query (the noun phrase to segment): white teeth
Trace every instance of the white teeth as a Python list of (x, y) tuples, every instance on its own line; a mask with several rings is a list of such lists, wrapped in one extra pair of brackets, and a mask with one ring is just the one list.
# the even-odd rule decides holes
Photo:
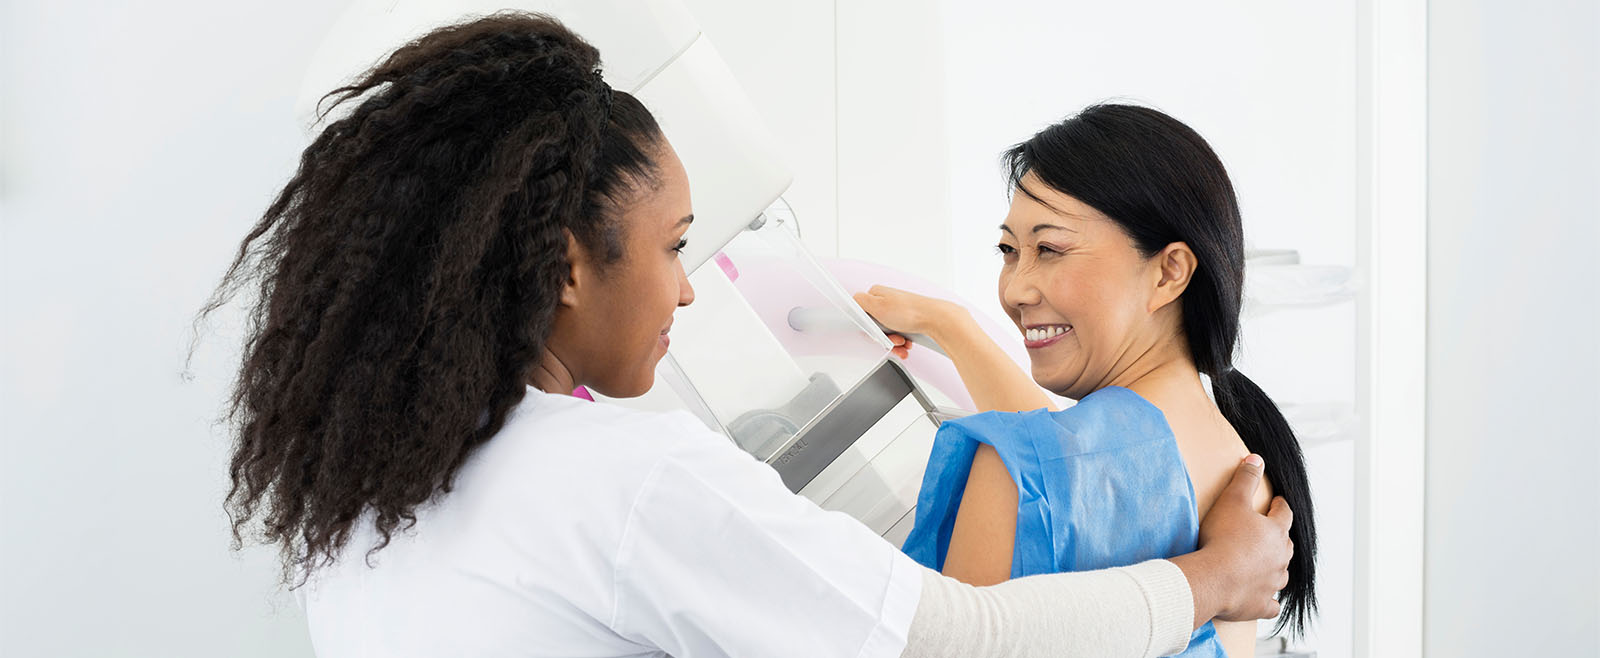
[(1040, 328), (1032, 328), (1024, 330), (1026, 340), (1033, 342), (1043, 341), (1063, 334), (1070, 329), (1070, 326), (1058, 326), (1060, 325)]

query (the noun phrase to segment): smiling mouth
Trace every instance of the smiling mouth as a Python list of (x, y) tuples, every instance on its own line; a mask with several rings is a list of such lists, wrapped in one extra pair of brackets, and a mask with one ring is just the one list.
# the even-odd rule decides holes
[(1040, 325), (1023, 329), (1025, 345), (1028, 349), (1035, 349), (1045, 347), (1055, 343), (1072, 331), (1072, 325)]

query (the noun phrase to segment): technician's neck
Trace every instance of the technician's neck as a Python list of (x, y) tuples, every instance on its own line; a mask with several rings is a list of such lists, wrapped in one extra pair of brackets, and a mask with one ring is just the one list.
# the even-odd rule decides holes
[(538, 389), (547, 393), (570, 395), (578, 387), (571, 371), (561, 359), (546, 346), (541, 350), (541, 357), (529, 375), (529, 384)]

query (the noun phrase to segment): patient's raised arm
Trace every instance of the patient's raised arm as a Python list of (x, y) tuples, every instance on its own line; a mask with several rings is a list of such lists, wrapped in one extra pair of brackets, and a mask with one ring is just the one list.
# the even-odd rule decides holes
[[(979, 411), (1024, 411), (1042, 408), (1056, 409), (1049, 397), (982, 329), (966, 308), (958, 304), (885, 286), (874, 286), (867, 292), (854, 295), (858, 304), (891, 331), (926, 335), (936, 342), (951, 359)], [(905, 355), (900, 347), (896, 352)]]
[[(954, 303), (884, 286), (874, 286), (870, 291), (855, 295), (856, 301), (882, 324), (894, 331), (928, 335), (951, 359), (979, 411), (1024, 411), (1042, 408), (1056, 409), (1038, 385), (985, 333), (964, 307)], [(944, 574), (970, 585), (991, 585), (1009, 580), (1011, 573), (1019, 491), (995, 449), (984, 444), (977, 450), (959, 507), (942, 570)], [(906, 347), (895, 349), (903, 357)]]

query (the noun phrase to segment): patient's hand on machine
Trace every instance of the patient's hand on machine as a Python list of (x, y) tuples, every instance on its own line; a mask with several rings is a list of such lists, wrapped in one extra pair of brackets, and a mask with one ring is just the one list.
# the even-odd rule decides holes
[(890, 335), (896, 355), (905, 359), (913, 343), (899, 333), (926, 335), (939, 345), (950, 358), (979, 411), (1024, 411), (1042, 408), (1056, 409), (1050, 398), (981, 328), (965, 307), (950, 301), (929, 297), (886, 286), (873, 286), (868, 292), (855, 294), (854, 299), (863, 309), (895, 334)]

